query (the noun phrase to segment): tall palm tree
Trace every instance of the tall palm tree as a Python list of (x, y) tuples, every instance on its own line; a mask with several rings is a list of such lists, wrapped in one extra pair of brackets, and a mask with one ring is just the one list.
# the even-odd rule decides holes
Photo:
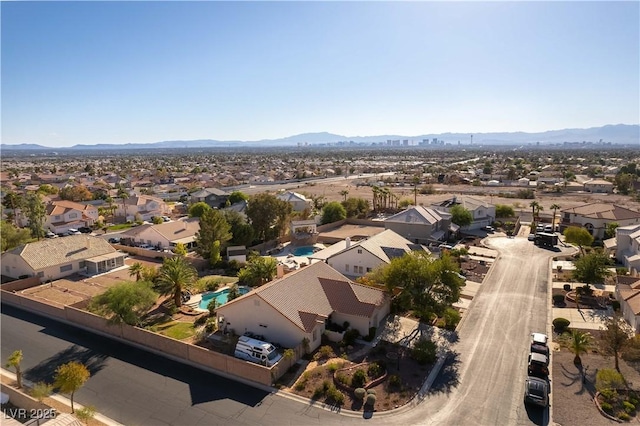
[(347, 198), (347, 196), (349, 193), (349, 191), (347, 190), (342, 190), (341, 192), (340, 190), (340, 195), (343, 195), (344, 199), (345, 202)]
[(136, 280), (136, 281), (140, 281), (141, 276), (144, 266), (139, 262), (135, 262), (134, 264), (130, 266), (129, 271), (129, 276), (134, 276), (135, 274)]
[(174, 301), (177, 308), (183, 304), (181, 298), (183, 289), (191, 287), (197, 278), (197, 272), (193, 266), (181, 256), (165, 259), (160, 269), (156, 282), (158, 291), (162, 294), (173, 294)]
[(588, 332), (584, 332), (576, 330), (572, 330), (570, 335), (567, 336), (566, 341), (567, 347), (571, 353), (575, 354), (574, 364), (581, 365), (582, 363), (580, 356), (582, 354), (586, 354), (592, 346), (592, 340), (591, 336)]
[(552, 225), (553, 230), (555, 233), (555, 223), (556, 211), (561, 208), (561, 206), (555, 203), (550, 206), (551, 211), (552, 210), (553, 210)]
[(532, 209), (532, 219), (535, 223), (536, 212), (536, 209), (540, 206), (538, 202), (536, 201), (532, 201), (529, 205)]

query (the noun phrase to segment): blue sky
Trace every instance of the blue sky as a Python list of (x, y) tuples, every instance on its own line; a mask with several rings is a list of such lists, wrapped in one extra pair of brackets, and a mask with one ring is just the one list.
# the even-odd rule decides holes
[(143, 142), (198, 139), (255, 140), (285, 137), (301, 133), (326, 131), (347, 136), (395, 134), (410, 136), (448, 132), (536, 131), (623, 123), (638, 124), (640, 115), (640, 2), (144, 2), (1, 2), (2, 143), (33, 143), (59, 147), (79, 144)]

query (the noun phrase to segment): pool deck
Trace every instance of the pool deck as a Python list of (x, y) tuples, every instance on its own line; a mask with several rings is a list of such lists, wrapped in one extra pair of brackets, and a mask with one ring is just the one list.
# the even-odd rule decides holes
[[(295, 249), (300, 248), (292, 246), (290, 243), (285, 243), (284, 248), (277, 253), (270, 255), (274, 258), (280, 263), (292, 270), (299, 269), (300, 265), (304, 263), (308, 265), (312, 263), (313, 260), (306, 256), (297, 256), (293, 253)], [(324, 244), (317, 243), (312, 246), (318, 250), (326, 248)]]

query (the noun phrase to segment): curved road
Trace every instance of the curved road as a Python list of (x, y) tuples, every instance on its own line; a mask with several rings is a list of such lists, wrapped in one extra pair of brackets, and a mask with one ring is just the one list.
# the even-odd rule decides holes
[[(343, 416), (291, 398), (286, 398), (202, 371), (68, 326), (2, 305), (2, 361), (14, 350), (22, 349), (24, 353), (23, 369), (28, 379), (40, 380), (44, 377), (51, 377), (56, 366), (71, 359), (80, 360), (91, 366), (92, 377), (76, 395), (78, 403), (95, 405), (101, 413), (124, 424), (154, 425), (271, 424), (320, 425), (369, 421), (367, 415)], [(548, 411), (527, 411), (522, 402), (530, 332), (536, 331), (547, 332), (550, 301), (548, 290), (549, 258), (557, 253), (538, 248), (524, 238), (490, 238), (490, 245), (501, 253), (484, 282), (459, 330), (459, 341), (451, 347), (453, 353), (427, 398), (419, 404), (401, 409), (392, 414), (374, 413), (375, 424), (493, 425), (530, 424), (548, 424)]]

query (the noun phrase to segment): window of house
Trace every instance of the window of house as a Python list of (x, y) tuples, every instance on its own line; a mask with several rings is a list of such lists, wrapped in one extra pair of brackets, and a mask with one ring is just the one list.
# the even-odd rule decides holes
[(56, 215), (55, 218), (56, 221), (58, 221), (62, 218), (61, 217), (60, 215)]
[(72, 218), (76, 218), (78, 217), (77, 213), (69, 213), (69, 218), (74, 219)]
[(60, 267), (60, 272), (62, 272), (71, 271), (72, 269), (72, 265), (65, 265)]
[(358, 273), (363, 274), (363, 268), (364, 267), (360, 266), (358, 268)]
[(83, 268), (86, 267), (86, 261), (80, 261), (79, 264), (79, 268)]
[(349, 264), (346, 264), (345, 267), (345, 271), (348, 272), (349, 272)]
[(260, 302), (259, 299), (255, 298), (257, 299), (254, 299), (254, 306), (260, 306)]
[(367, 273), (372, 272), (372, 268), (371, 267), (367, 267), (366, 269)]
[(264, 324), (259, 324), (260, 327), (267, 328), (268, 326)]
[(44, 273), (45, 272), (41, 271), (37, 273), (37, 277), (40, 278), (44, 277)]
[(314, 343), (317, 339), (317, 330), (314, 330), (313, 333), (313, 341)]
[(358, 249), (357, 252), (358, 254), (362, 254), (362, 249)]

